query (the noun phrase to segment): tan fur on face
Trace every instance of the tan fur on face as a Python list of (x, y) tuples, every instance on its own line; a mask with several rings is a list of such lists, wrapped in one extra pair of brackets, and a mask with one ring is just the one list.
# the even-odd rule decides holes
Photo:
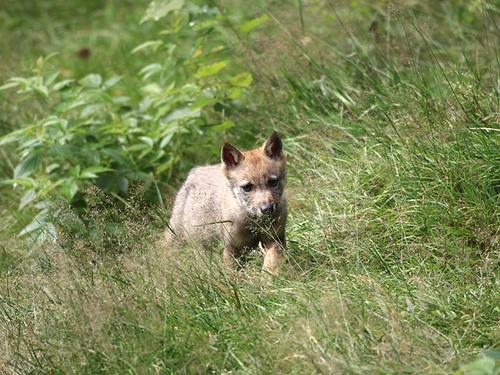
[[(236, 168), (228, 168), (224, 166), (224, 173), (233, 187), (237, 189), (243, 185), (249, 183), (253, 185), (253, 190), (247, 194), (249, 212), (258, 216), (260, 207), (267, 204), (273, 204), (278, 205), (282, 196), (285, 171), (286, 156), (283, 153), (278, 159), (272, 159), (266, 156), (261, 147), (260, 148), (244, 152), (242, 160)], [(268, 184), (269, 178), (277, 178), (281, 185), (276, 188), (271, 188)], [(240, 192), (234, 194), (237, 195), (242, 193)]]

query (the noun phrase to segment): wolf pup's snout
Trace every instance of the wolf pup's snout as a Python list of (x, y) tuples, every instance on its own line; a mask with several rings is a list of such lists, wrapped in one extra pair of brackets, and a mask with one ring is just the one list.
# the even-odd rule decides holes
[(274, 213), (276, 209), (276, 205), (273, 203), (268, 203), (270, 204), (263, 205), (260, 209), (262, 214), (265, 215), (269, 215)]

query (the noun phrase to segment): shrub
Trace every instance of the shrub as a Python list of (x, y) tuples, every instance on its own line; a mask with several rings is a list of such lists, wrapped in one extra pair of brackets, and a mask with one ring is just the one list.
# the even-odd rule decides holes
[(6, 181), (23, 191), (19, 209), (35, 206), (38, 210), (34, 220), (21, 233), (31, 233), (47, 227), (48, 197), (62, 199), (76, 206), (84, 207), (86, 203), (84, 191), (89, 185), (95, 184), (118, 199), (126, 195), (132, 183), (140, 182), (149, 196), (161, 202), (159, 183), (168, 179), (183, 160), (191, 160), (209, 155), (224, 132), (233, 126), (232, 120), (225, 115), (233, 106), (237, 106), (244, 90), (252, 84), (252, 75), (241, 70), (229, 53), (230, 48), (222, 25), (224, 18), (216, 8), (186, 3), (182, 0), (152, 2), (142, 22), (162, 20), (165, 26), (158, 39), (146, 41), (133, 50), (130, 57), (150, 60), (137, 74), (142, 85), (134, 92), (125, 92), (117, 75), (106, 79), (97, 74), (91, 74), (79, 79), (64, 78), (60, 73), (51, 71), (48, 62), (54, 55), (38, 59), (31, 78), (13, 77), (1, 89), (17, 88), (17, 93), (37, 102), (37, 113), (33, 110), (32, 121), (0, 139), (0, 147), (11, 143), (17, 145), (20, 162), (15, 168), (13, 178)]

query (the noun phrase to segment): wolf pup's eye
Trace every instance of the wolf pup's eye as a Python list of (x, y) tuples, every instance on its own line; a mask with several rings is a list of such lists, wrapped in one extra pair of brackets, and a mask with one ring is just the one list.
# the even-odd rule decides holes
[(273, 178), (268, 180), (268, 186), (272, 187), (276, 187), (278, 185), (279, 181), (279, 179), (275, 178)]
[(248, 183), (240, 187), (244, 190), (242, 191), (249, 192), (252, 190), (253, 186), (251, 183)]

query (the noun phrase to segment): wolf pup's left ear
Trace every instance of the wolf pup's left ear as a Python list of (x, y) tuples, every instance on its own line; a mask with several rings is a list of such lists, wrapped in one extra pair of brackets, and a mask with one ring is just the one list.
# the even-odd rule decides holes
[(263, 146), (263, 150), (266, 155), (272, 159), (281, 157), (283, 153), (283, 145), (281, 140), (279, 136), (276, 132), (273, 132), (266, 141)]

